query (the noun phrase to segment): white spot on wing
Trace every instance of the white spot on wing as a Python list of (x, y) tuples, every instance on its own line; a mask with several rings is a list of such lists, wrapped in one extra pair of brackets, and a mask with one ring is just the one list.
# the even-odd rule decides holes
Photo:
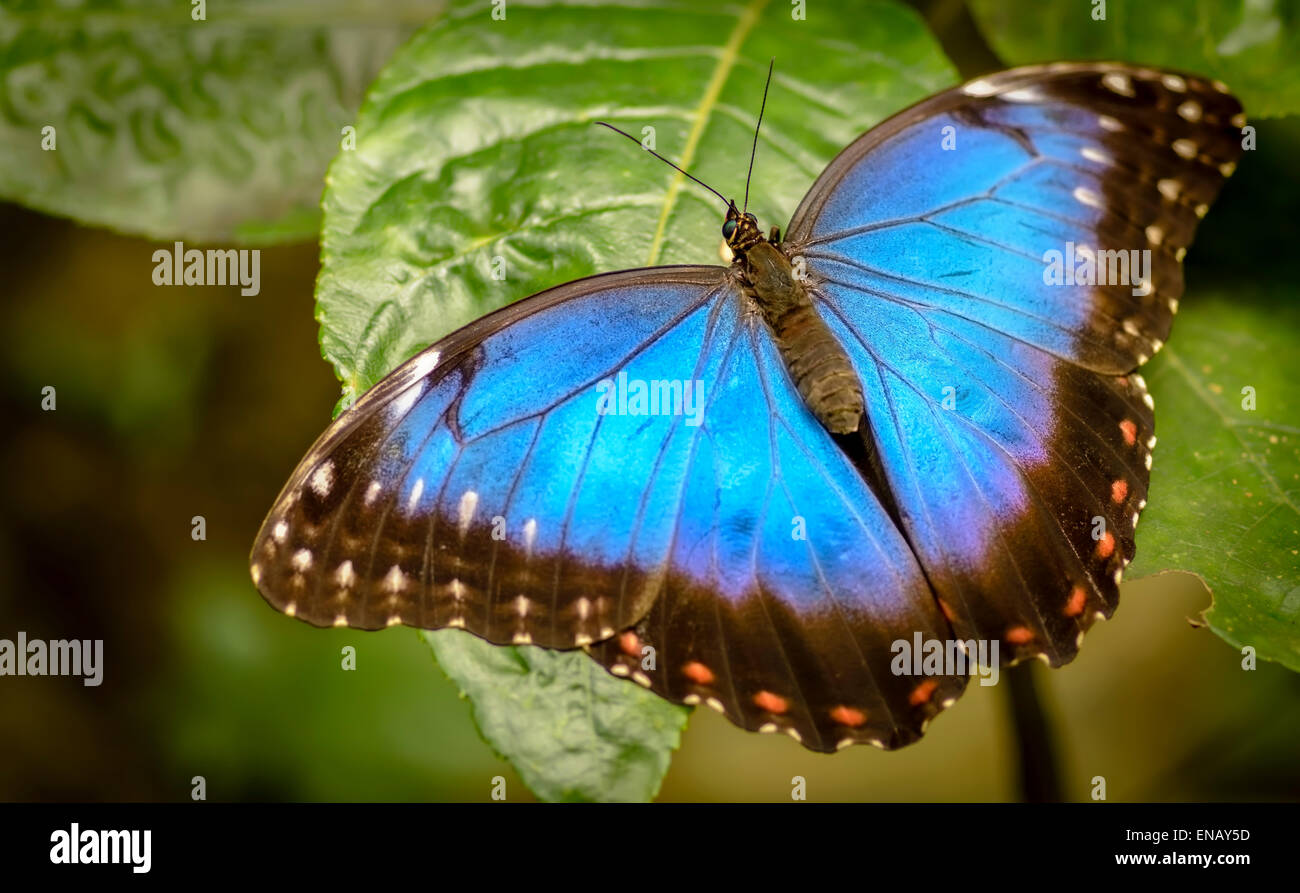
[(383, 580), (384, 588), (395, 594), (403, 590), (406, 586), (407, 580), (406, 576), (401, 570), (399, 566), (395, 564), (390, 569)]
[(424, 486), (423, 477), (417, 479), (410, 492), (408, 500), (408, 510), (413, 511), (416, 507), (423, 492)]
[(462, 536), (466, 534), (472, 521), (478, 502), (478, 495), (475, 491), (467, 490), (460, 499), (458, 509), (458, 519), (459, 529)]
[(1102, 85), (1107, 89), (1119, 95), (1131, 98), (1135, 96), (1131, 80), (1128, 75), (1118, 72), (1109, 72), (1102, 77)]
[(1034, 87), (1026, 87), (1009, 91), (1000, 95), (1001, 99), (1012, 102), (1020, 103), (1037, 102), (1043, 99), (1041, 91)]
[(1072, 194), (1075, 199), (1086, 206), (1097, 208), (1101, 208), (1101, 199), (1095, 192), (1085, 187), (1079, 186), (1074, 189)]
[(356, 582), (356, 577), (351, 560), (344, 560), (338, 567), (335, 573), (335, 579), (342, 588), (346, 589), (351, 587)]
[(962, 92), (969, 96), (980, 97), (984, 97), (996, 94), (999, 88), (990, 81), (986, 79), (978, 79), (968, 83), (961, 88)]
[(392, 400), (391, 406), (396, 415), (405, 415), (419, 398), (424, 390), (423, 382), (416, 382), (410, 386), (396, 397)]
[(411, 363), (410, 374), (413, 378), (422, 378), (426, 376), (436, 367), (440, 357), (440, 352), (436, 350), (429, 350), (421, 354)]
[(1112, 163), (1111, 157), (1101, 150), (1090, 146), (1080, 149), (1081, 156), (1087, 160), (1100, 164), (1108, 165)]
[(312, 473), (309, 484), (318, 497), (327, 497), (332, 489), (334, 481), (333, 460), (326, 460)]

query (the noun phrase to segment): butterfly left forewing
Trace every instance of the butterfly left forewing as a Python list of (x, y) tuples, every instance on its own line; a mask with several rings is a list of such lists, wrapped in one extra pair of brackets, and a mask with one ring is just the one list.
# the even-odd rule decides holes
[(399, 624), (429, 628), (464, 628), (494, 642), (573, 648), (604, 638), (642, 617), (654, 597), (659, 561), (650, 547), (659, 531), (642, 533), (640, 552), (634, 547), (634, 519), (641, 500), (645, 482), (625, 469), (657, 461), (673, 428), (671, 415), (639, 429), (598, 412), (598, 382), (632, 366), (646, 350), (673, 348), (692, 362), (706, 341), (710, 308), (722, 298), (725, 270), (697, 267), (626, 273), (594, 277), (534, 296), (452, 334), (394, 371), (335, 421), (299, 465), (263, 523), (250, 558), (254, 582), (272, 605), (309, 623), (374, 629)]

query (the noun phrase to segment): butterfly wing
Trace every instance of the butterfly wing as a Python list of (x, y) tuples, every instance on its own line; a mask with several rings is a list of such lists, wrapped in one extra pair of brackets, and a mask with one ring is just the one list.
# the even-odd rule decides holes
[[(578, 281), (526, 299), (452, 334), (397, 369), (335, 421), (298, 466), (265, 521), (251, 554), (253, 579), (270, 604), (315, 625), (460, 627), (493, 642), (568, 648), (587, 646), (608, 667), (680, 703), (709, 703), (746, 728), (785, 731), (819, 751), (859, 741), (892, 746), (917, 738), (928, 718), (964, 687), (964, 675), (915, 678), (890, 672), (890, 642), (919, 632), (931, 640), (951, 634), (905, 541), (854, 467), (804, 407), (757, 316), (749, 312), (729, 270), (689, 267), (624, 272)], [(681, 402), (659, 386), (659, 412), (637, 412), (636, 383), (679, 383)]]
[[(895, 504), (901, 523), (959, 636), (1000, 641), (1003, 657), (1042, 656), (1054, 665), (1070, 660), (1093, 618), (1114, 612), (1121, 572), (1134, 554), (1133, 533), (1146, 496), (1154, 439), (1152, 401), (1134, 372), (1166, 340), (1183, 286), (1180, 262), (1197, 224), (1238, 159), (1242, 109), (1223, 87), (1195, 77), (1113, 64), (1053, 64), (1006, 71), (932, 97), (875, 128), (846, 149), (817, 181), (790, 224), (785, 249), (804, 259), (815, 299), (862, 376), (868, 417), (863, 436), (873, 457), (867, 472)], [(1147, 275), (1123, 277), (1122, 263), (1142, 259), (1149, 250)], [(1078, 276), (1051, 276), (1052, 251)], [(1088, 283), (1088, 259), (1105, 272), (1109, 284)]]

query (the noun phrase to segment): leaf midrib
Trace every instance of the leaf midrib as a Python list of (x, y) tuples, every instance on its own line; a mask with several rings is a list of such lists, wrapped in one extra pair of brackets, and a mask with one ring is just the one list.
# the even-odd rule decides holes
[[(693, 114), (694, 121), (678, 164), (682, 169), (689, 169), (704, 131), (738, 57), (740, 48), (756, 24), (768, 0), (751, 0), (739, 17), (725, 44), (703, 95)], [(669, 184), (645, 266), (654, 266), (658, 264), (670, 216), (686, 178), (681, 172), (675, 172)]]

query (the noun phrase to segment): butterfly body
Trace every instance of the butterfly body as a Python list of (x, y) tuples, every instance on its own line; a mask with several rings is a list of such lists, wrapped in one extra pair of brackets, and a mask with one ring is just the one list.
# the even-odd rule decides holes
[[(556, 287), (503, 308), (444, 338), (390, 373), (329, 427), (296, 468), (259, 531), (250, 560), (254, 583), (271, 604), (316, 626), (462, 628), (495, 643), (585, 649), (606, 668), (678, 703), (709, 705), (748, 730), (786, 733), (818, 752), (866, 742), (886, 749), (907, 744), (960, 695), (973, 668), (959, 659), (930, 666), (896, 659), (901, 643), (937, 643), (952, 657), (989, 642), (1004, 664), (1038, 656), (1054, 666), (1071, 661), (1091, 624), (1113, 614), (1147, 490), (1154, 438), (1153, 403), (1137, 370), (1167, 339), (1182, 288), (1181, 255), (1240, 153), (1241, 108), (1222, 85), (1193, 76), (1110, 63), (1059, 63), (1002, 72), (938, 94), (878, 125), (845, 149), (814, 184), (781, 239), (762, 237), (754, 218), (730, 206), (722, 231), (736, 257), (731, 267), (678, 266), (608, 273)], [(1151, 274), (1140, 282), (1050, 281), (1043, 262), (1068, 247), (1073, 252), (1149, 251)], [(956, 130), (958, 151), (944, 150), (944, 129)]]
[[(864, 411), (862, 391), (851, 361), (820, 315), (808, 291), (795, 273), (791, 260), (775, 242), (762, 238), (751, 215), (742, 215), (743, 224), (734, 231), (728, 243), (734, 252), (746, 294), (757, 306), (777, 344), (788, 371), (807, 406), (828, 431), (834, 434), (850, 434), (857, 430)], [(733, 204), (727, 216), (730, 221), (735, 210)]]

